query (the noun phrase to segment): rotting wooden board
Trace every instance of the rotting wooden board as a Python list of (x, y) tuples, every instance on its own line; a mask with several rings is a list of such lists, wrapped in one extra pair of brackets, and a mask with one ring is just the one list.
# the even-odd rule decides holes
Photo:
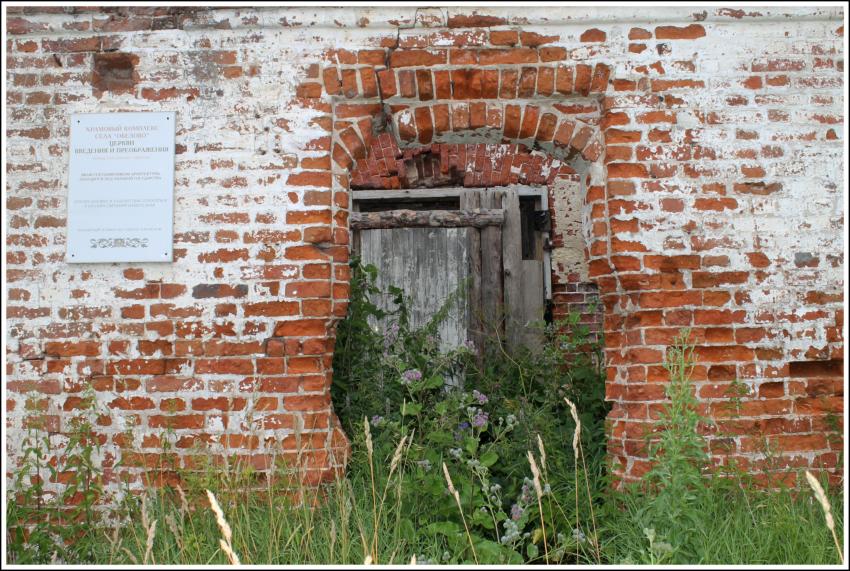
[[(468, 308), (469, 338), (474, 344), (479, 360), (483, 357), (482, 301), (481, 256), (481, 230), (474, 228), (470, 228), (467, 235), (467, 247), (469, 270)], [(481, 207), (481, 190), (468, 189), (463, 191), (460, 197), (460, 209), (476, 209)]]
[[(488, 226), (480, 230), (481, 242), (481, 278), (483, 330), (486, 336), (502, 335), (502, 308), (503, 300), (502, 277), (502, 230), (500, 226)], [(481, 208), (501, 208), (501, 197), (494, 193), (485, 191), (480, 194)]]
[(521, 345), (523, 328), (522, 321), (523, 291), (522, 276), (521, 227), (521, 217), (518, 193), (512, 189), (496, 191), (502, 196), (502, 207), (505, 212), (505, 219), (502, 229), (502, 252), (504, 281), (505, 331), (506, 344), (509, 350), (517, 349)]
[(406, 189), (392, 190), (362, 190), (352, 191), (352, 197), (354, 201), (373, 200), (386, 200), (394, 202), (408, 200), (416, 200), (432, 198), (448, 198), (459, 197), (466, 189), (453, 188), (449, 189), (437, 188), (433, 189), (416, 189), (410, 190)]
[[(433, 198), (450, 198), (459, 197), (464, 192), (471, 189), (453, 187), (451, 188), (395, 189), (391, 190), (357, 190), (351, 191), (351, 197), (354, 202), (368, 200), (385, 200), (391, 202), (410, 199), (415, 200)], [(517, 185), (512, 187), (493, 187), (479, 192), (491, 193), (510, 188), (514, 188), (520, 196), (541, 196), (546, 194), (546, 189)]]
[(355, 230), (385, 228), (418, 227), (482, 227), (503, 224), (504, 214), (500, 209), (487, 209), (479, 208), (453, 211), (447, 210), (424, 210), (418, 211), (405, 209), (370, 212), (352, 212), (350, 219), (350, 229)]
[(543, 321), (545, 308), (543, 296), (544, 283), (543, 268), (543, 260), (521, 260), (522, 269), (520, 278), (521, 282), (521, 303), (514, 314), (517, 318), (517, 324), (520, 329), (520, 343), (530, 349), (541, 347), (544, 339), (543, 332), (538, 323)]

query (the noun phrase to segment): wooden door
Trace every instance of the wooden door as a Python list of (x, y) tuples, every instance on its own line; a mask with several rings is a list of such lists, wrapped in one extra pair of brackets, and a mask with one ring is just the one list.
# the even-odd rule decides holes
[[(532, 210), (546, 207), (545, 190), (523, 195), (515, 188), (497, 189), (431, 189), (396, 191), (355, 191), (351, 226), (354, 231), (354, 245), (364, 263), (378, 267), (378, 286), (385, 290), (390, 284), (402, 288), (410, 299), (412, 325), (423, 326), (465, 282), (465, 296), (458, 299), (439, 329), (443, 347), (450, 348), (471, 340), (480, 351), (486, 339), (500, 338), (509, 349), (538, 346), (542, 340), (539, 330), (528, 326), (542, 320), (548, 295), (548, 259), (543, 247), (545, 233), (530, 228), (528, 218), (529, 198), (533, 199)], [(366, 212), (359, 212), (360, 202), (369, 205)], [(407, 206), (406, 210), (393, 210), (399, 206)]]
[[(360, 247), (362, 263), (374, 265), (378, 270), (377, 286), (384, 292), (391, 285), (401, 288), (410, 299), (410, 324), (415, 328), (423, 326), (452, 298), (447, 316), (440, 324), (438, 330), (443, 349), (449, 349), (463, 344), (467, 341), (470, 324), (468, 298), (457, 295), (469, 275), (468, 253), (467, 249), (469, 228), (412, 228), (365, 229), (360, 231)], [(391, 299), (381, 298), (376, 305), (386, 310), (395, 310)]]

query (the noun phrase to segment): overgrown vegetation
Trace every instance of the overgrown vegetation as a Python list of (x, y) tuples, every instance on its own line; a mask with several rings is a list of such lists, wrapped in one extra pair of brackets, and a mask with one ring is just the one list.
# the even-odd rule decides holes
[[(353, 443), (347, 476), (318, 490), (304, 487), (284, 464), (262, 479), (251, 467), (236, 462), (181, 474), (182, 484), (158, 487), (140, 495), (129, 494), (102, 522), (93, 505), (101, 492), (102, 470), (93, 460), (97, 447), (90, 407), (86, 407), (57, 468), (45, 462), (54, 452), (50, 439), (34, 425), (7, 507), (8, 558), (13, 562), (204, 564), (209, 563), (297, 564), (318, 563), (580, 563), (838, 563), (840, 555), (820, 505), (809, 490), (758, 490), (744, 473), (730, 470), (721, 477), (712, 476), (700, 427), (709, 421), (698, 415), (689, 380), (692, 360), (685, 336), (668, 351), (669, 401), (647, 443), (656, 461), (643, 486), (614, 491), (606, 471), (604, 440), (604, 382), (598, 346), (576, 316), (546, 328), (546, 344), (538, 351), (507, 355), (496, 338), (490, 338), (480, 361), (469, 346), (441, 352), (436, 328), (452, 300), (424, 327), (412, 328), (403, 291), (377, 291), (374, 268), (355, 267), (349, 316), (339, 329), (334, 365), (334, 404)], [(55, 499), (45, 493), (44, 482), (61, 474), (72, 484)], [(841, 497), (837, 491), (827, 494), (837, 535), (842, 536)], [(389, 295), (393, 311), (381, 311), (375, 299)]]

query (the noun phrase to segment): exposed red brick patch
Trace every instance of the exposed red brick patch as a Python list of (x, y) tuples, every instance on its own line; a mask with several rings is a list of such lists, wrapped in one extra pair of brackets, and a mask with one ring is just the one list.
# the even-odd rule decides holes
[(139, 61), (139, 56), (135, 54), (115, 52), (99, 53), (94, 55), (94, 67), (92, 77), (92, 87), (96, 96), (101, 96), (105, 91), (115, 94), (126, 93), (133, 93), (136, 85), (139, 80), (139, 75), (135, 68)]
[(476, 11), (471, 15), (455, 15), (449, 16), (447, 23), (449, 28), (480, 27), (486, 27), (503, 25), (507, 23), (505, 19), (499, 17), (484, 15), (479, 15)]
[(706, 35), (705, 28), (699, 24), (692, 24), (684, 27), (670, 26), (660, 26), (655, 28), (655, 37), (659, 40), (671, 39), (675, 40), (682, 39), (697, 39)]
[(596, 28), (592, 28), (582, 33), (580, 37), (580, 41), (585, 42), (602, 42), (606, 40), (607, 36), (605, 32)]

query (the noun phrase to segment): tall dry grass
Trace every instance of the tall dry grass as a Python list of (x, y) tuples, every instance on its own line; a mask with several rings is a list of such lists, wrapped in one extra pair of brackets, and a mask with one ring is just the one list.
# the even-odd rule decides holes
[(831, 509), (831, 505), (823, 488), (820, 483), (808, 469), (805, 474), (808, 484), (812, 489), (823, 511), (826, 525), (832, 536), (841, 564), (844, 565), (844, 556), (836, 533), (834, 520)]

